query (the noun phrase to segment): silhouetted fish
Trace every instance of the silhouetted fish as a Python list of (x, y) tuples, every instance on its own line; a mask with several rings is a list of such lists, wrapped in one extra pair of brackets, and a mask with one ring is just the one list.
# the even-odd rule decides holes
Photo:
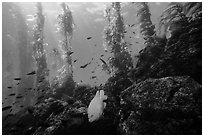
[(129, 27), (131, 27), (135, 26), (135, 24), (133, 24)]
[(107, 65), (107, 64), (104, 60), (100, 58), (100, 59), (103, 63)]
[(92, 38), (93, 37), (87, 37), (88, 40)]
[(13, 87), (10, 86), (7, 88), (11, 89)]
[(21, 108), (25, 106), (21, 105), (20, 108), (21, 106)]
[(17, 83), (18, 86), (20, 83)]
[(27, 73), (27, 75), (32, 75), (36, 74), (36, 71), (32, 71), (32, 72)]
[(46, 78), (42, 78), (37, 82), (39, 83), (44, 82), (42, 81)]
[(28, 88), (28, 90), (31, 90), (33, 88)]
[(7, 110), (13, 107), (11, 106), (5, 106), (7, 107), (3, 107), (2, 110), (3, 111)]
[(12, 96), (16, 95), (16, 93), (12, 93), (7, 96)]
[(127, 33), (127, 31), (124, 31), (124, 33)]
[(98, 78), (95, 76), (90, 77), (93, 79)]
[(105, 56), (103, 55), (103, 54), (99, 56), (101, 57)]
[(70, 55), (74, 53), (75, 52), (69, 52), (68, 55)]
[(21, 80), (21, 78), (14, 78), (14, 80)]
[(73, 61), (74, 63), (78, 60), (77, 59)]
[(22, 98), (24, 96), (18, 96), (15, 98)]
[(94, 70), (90, 72), (92, 73), (96, 72), (94, 71)]
[(80, 68), (84, 68), (83, 69), (87, 67), (90, 63), (88, 63), (82, 66), (80, 66)]

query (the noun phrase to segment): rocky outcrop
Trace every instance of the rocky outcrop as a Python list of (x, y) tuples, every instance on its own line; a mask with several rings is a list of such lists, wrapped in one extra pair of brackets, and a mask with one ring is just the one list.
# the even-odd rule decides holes
[[(100, 120), (90, 123), (88, 122), (87, 107), (88, 106), (81, 102), (88, 102), (84, 96), (83, 101), (79, 100), (72, 101), (74, 100), (70, 98), (71, 101), (67, 100), (68, 101), (56, 100), (52, 98), (49, 98), (31, 108), (27, 108), (21, 111), (14, 115), (10, 115), (3, 119), (3, 134), (20, 135), (30, 134), (37, 135), (63, 135), (67, 134), (80, 135), (86, 134), (90, 135), (105, 134), (118, 134), (116, 127), (117, 127), (114, 123), (112, 113), (109, 113), (107, 109), (104, 115)], [(108, 104), (109, 108), (111, 106), (109, 102)], [(113, 110), (111, 110), (113, 113), (114, 114)]]
[(160, 78), (170, 76), (183, 76), (188, 75), (201, 84), (202, 82), (202, 24), (202, 18), (198, 18), (190, 23), (182, 29), (186, 31), (184, 32), (178, 32), (168, 40), (166, 44), (161, 45), (147, 46), (139, 56), (139, 60), (137, 66), (137, 68), (132, 73), (137, 81), (141, 81), (146, 79), (149, 78)]
[(121, 100), (120, 102), (121, 108), (120, 112), (121, 116), (119, 127), (122, 134), (172, 134), (202, 134), (202, 96), (201, 85), (188, 76), (176, 77), (168, 77), (157, 79), (148, 79), (132, 86), (125, 90), (121, 94)]

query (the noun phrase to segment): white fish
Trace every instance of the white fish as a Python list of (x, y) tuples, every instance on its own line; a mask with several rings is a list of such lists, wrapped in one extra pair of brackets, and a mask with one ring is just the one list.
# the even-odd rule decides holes
[(106, 106), (106, 103), (102, 102), (108, 98), (106, 97), (108, 96), (104, 95), (104, 91), (102, 90), (98, 91), (97, 91), (95, 96), (91, 101), (88, 108), (88, 114), (89, 122), (92, 122), (97, 120), (101, 118), (99, 117), (101, 117)]

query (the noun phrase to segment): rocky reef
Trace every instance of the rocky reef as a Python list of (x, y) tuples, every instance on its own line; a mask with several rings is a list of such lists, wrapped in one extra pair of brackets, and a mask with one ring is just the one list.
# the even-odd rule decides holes
[(137, 67), (127, 73), (116, 74), (108, 80), (104, 87), (105, 93), (108, 97), (107, 104), (103, 116), (100, 120), (88, 123), (87, 108), (89, 103), (99, 88), (94, 88), (87, 86), (79, 86), (74, 89), (72, 97), (67, 96), (62, 99), (51, 97), (47, 97), (33, 107), (29, 107), (15, 114), (10, 114), (3, 118), (2, 130), (4, 135), (7, 134), (17, 135), (24, 134), (45, 135), (84, 134), (101, 134), (105, 135), (120, 134), (144, 134), (148, 135), (163, 134), (173, 135), (182, 134), (202, 134), (202, 48), (202, 18), (198, 18), (182, 28), (183, 31), (178, 32), (164, 43), (160, 43), (152, 46), (148, 46), (142, 51), (138, 57), (138, 62)]

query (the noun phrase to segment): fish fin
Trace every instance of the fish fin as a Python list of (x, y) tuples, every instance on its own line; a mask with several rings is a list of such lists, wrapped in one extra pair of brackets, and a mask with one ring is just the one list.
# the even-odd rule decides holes
[(104, 95), (104, 90), (100, 90), (100, 99), (102, 100), (106, 100), (107, 99), (107, 95)]

